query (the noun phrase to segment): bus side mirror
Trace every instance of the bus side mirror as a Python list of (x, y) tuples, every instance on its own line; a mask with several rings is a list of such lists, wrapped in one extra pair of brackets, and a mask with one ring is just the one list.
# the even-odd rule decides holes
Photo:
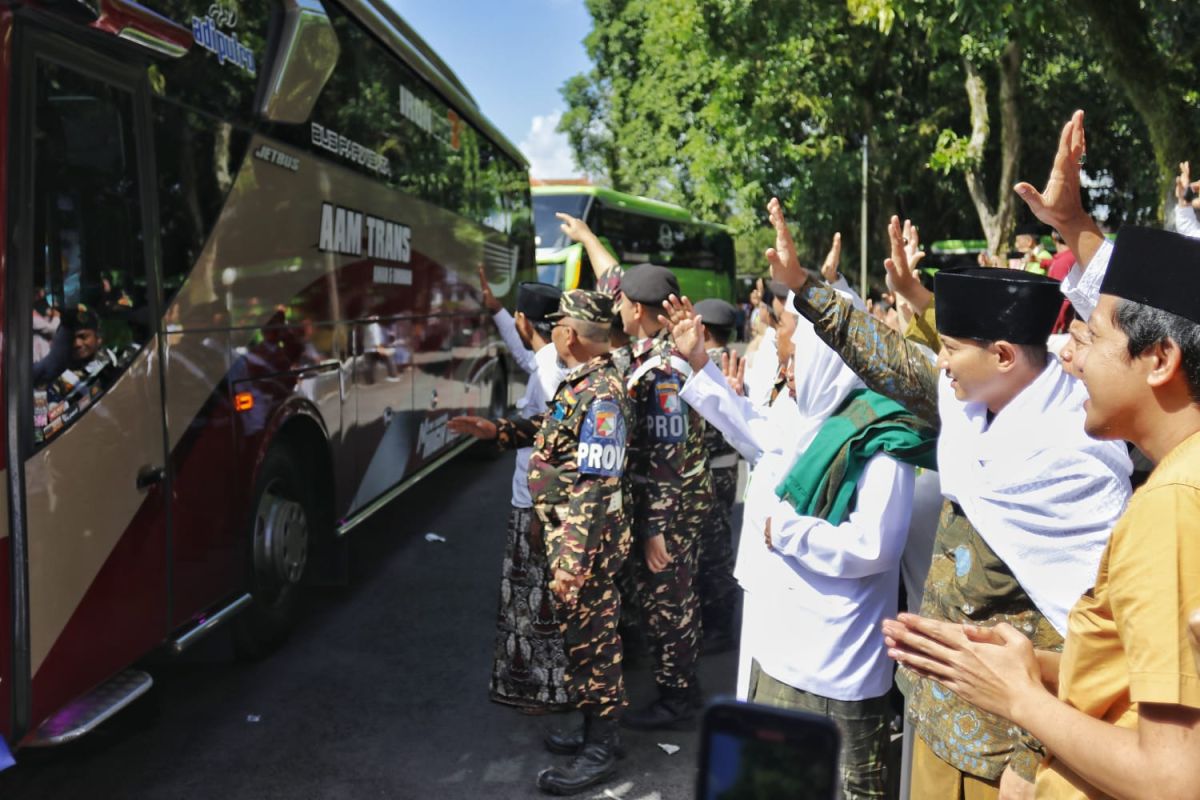
[(267, 79), (260, 85), (256, 107), (258, 114), (265, 120), (283, 123), (302, 123), (308, 120), (315, 104), (337, 64), (340, 48), (335, 31), (320, 0), (283, 0), (282, 18), (272, 32)]

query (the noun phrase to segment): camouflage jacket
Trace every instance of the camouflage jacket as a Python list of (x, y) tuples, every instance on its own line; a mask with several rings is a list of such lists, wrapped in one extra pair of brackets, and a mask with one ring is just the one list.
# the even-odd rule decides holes
[[(945, 503), (936, 534), (932, 564), (925, 583), (921, 615), (955, 622), (968, 620), (986, 626), (1007, 621), (1029, 636), (1037, 649), (1062, 649), (1062, 640), (1004, 564), (956, 505)], [(814, 323), (814, 329), (872, 389), (894, 399), (936, 428), (940, 428), (937, 394), (938, 369), (928, 352), (902, 337), (869, 314), (857, 310), (827, 284), (810, 280), (797, 296), (796, 309)], [(908, 699), (907, 713), (917, 732), (938, 757), (965, 772), (989, 780), (996, 779), (1009, 763), (1020, 776), (1031, 781), (1041, 756), (1040, 744), (1010, 722), (970, 705), (939, 684), (901, 669), (897, 678)]]
[(498, 420), (499, 435), (516, 446), (532, 443), (528, 482), (536, 513), (540, 521), (551, 570), (560, 569), (575, 575), (588, 573), (595, 555), (605, 546), (617, 546), (628, 529), (623, 507), (622, 477), (625, 471), (628, 426), (632, 413), (619, 372), (613, 367), (610, 354), (598, 356), (570, 371), (558, 389), (546, 414), (530, 419)]
[[(706, 424), (703, 438), (708, 459), (712, 468), (718, 468), (712, 463), (720, 459), (733, 462), (728, 467), (736, 467), (738, 453), (728, 442), (720, 431), (714, 426)], [(707, 350), (708, 358), (720, 368), (722, 361), (722, 356), (731, 350), (726, 347), (714, 347)]]
[(688, 495), (696, 491), (711, 491), (704, 440), (704, 423), (702, 418), (682, 401), (678, 393), (691, 371), (684, 360), (673, 352), (673, 346), (668, 332), (664, 330), (655, 336), (634, 342), (631, 347), (631, 361), (626, 377), (626, 387), (632, 404), (635, 421), (631, 427), (629, 451), (629, 470), (634, 490), (634, 532), (640, 540), (663, 534), (676, 525)]

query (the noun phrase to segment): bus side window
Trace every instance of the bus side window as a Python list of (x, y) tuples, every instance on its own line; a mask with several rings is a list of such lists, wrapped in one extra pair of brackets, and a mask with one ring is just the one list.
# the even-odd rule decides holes
[(123, 91), (54, 63), (38, 61), (34, 151), (35, 199), (32, 327), (33, 442), (39, 448), (63, 432), (107, 390), (149, 339), (153, 323), (149, 316), (149, 289), (146, 277), (131, 96)]

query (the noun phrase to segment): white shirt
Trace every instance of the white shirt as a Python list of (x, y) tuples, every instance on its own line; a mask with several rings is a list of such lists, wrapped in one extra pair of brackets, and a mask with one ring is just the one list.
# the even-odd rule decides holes
[(1175, 208), (1175, 227), (1177, 232), (1183, 235), (1193, 238), (1200, 238), (1200, 220), (1198, 220), (1195, 209), (1189, 205), (1187, 206), (1180, 206), (1177, 204)]
[(755, 656), (766, 673), (785, 684), (825, 697), (843, 700), (863, 700), (886, 695), (892, 683), (892, 664), (883, 645), (879, 627), (883, 619), (896, 616), (901, 562), (909, 530), (915, 469), (880, 453), (868, 461), (858, 481), (858, 492), (854, 511), (838, 526), (819, 518), (799, 515), (789, 503), (777, 500), (771, 516), (773, 550), (766, 550), (760, 533), (759, 544), (766, 554), (763, 599), (777, 607), (769, 617), (767, 635), (757, 642)]
[[(522, 416), (530, 417), (543, 412), (555, 393), (565, 374), (565, 370), (560, 365), (555, 347), (549, 343), (535, 352), (525, 346), (515, 328), (515, 322), (507, 310), (502, 309), (493, 316), (499, 333), (518, 365), (530, 375), (525, 392), (516, 405), (517, 412)], [(528, 469), (532, 446), (517, 449), (512, 483), (512, 506), (519, 508), (531, 508), (532, 501), (528, 486)]]
[[(765, 410), (729, 390), (720, 372), (710, 363), (690, 377), (681, 390), (681, 397), (717, 428), (753, 465), (748, 487), (735, 576), (747, 594), (746, 623), (752, 628), (742, 642), (768, 674), (788, 685), (838, 700), (862, 700), (886, 694), (891, 682), (891, 664), (880, 641), (879, 622), (896, 613), (900, 564), (910, 522), (914, 469), (882, 455), (870, 459), (859, 479), (856, 508), (842, 525), (799, 515), (773, 492), (796, 458), (804, 420), (794, 400), (783, 396)], [(771, 517), (774, 552), (765, 548), (763, 529), (766, 519)]]

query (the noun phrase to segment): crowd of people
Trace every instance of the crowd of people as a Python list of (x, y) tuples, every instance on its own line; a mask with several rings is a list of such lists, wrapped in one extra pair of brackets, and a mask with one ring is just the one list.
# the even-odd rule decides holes
[[(766, 208), (776, 242), (764, 255), (771, 269), (745, 322), (754, 338), (744, 360), (727, 346), (739, 314), (724, 301), (682, 298), (673, 273), (648, 263), (624, 269), (580, 220), (561, 214), (564, 233), (585, 247), (597, 276), (595, 292), (522, 284), (514, 319), (483, 289), (499, 331), (530, 379), (516, 416), (506, 419), (456, 418), (451, 429), (517, 450), (491, 696), (531, 714), (579, 708), (583, 727), (548, 734), (546, 749), (572, 758), (540, 772), (536, 785), (549, 794), (573, 794), (614, 777), (622, 751), (620, 726), (651, 730), (691, 725), (703, 700), (695, 665), (702, 650), (738, 646), (738, 698), (828, 716), (842, 732), (838, 790), (846, 798), (886, 798), (892, 685), (905, 696), (907, 795), (919, 799), (1195, 797), (1200, 789), (1200, 643), (1200, 425), (1200, 186), (1181, 163), (1173, 231), (1125, 226), (1110, 240), (1082, 206), (1080, 176), (1085, 149), (1083, 112), (1065, 124), (1049, 178), (1041, 192), (1026, 182), (1014, 187), (1034, 218), (1054, 231), (1054, 253), (1031, 228), (1020, 231), (1022, 257), (1006, 264), (937, 271), (930, 287), (921, 281), (919, 229), (894, 217), (889, 223), (888, 298), (869, 306), (838, 273), (839, 236), (818, 273), (803, 268), (779, 200)], [(644, 637), (660, 696), (647, 707), (627, 712), (622, 664)], [(740, 456), (749, 469), (735, 560), (729, 530)]]

